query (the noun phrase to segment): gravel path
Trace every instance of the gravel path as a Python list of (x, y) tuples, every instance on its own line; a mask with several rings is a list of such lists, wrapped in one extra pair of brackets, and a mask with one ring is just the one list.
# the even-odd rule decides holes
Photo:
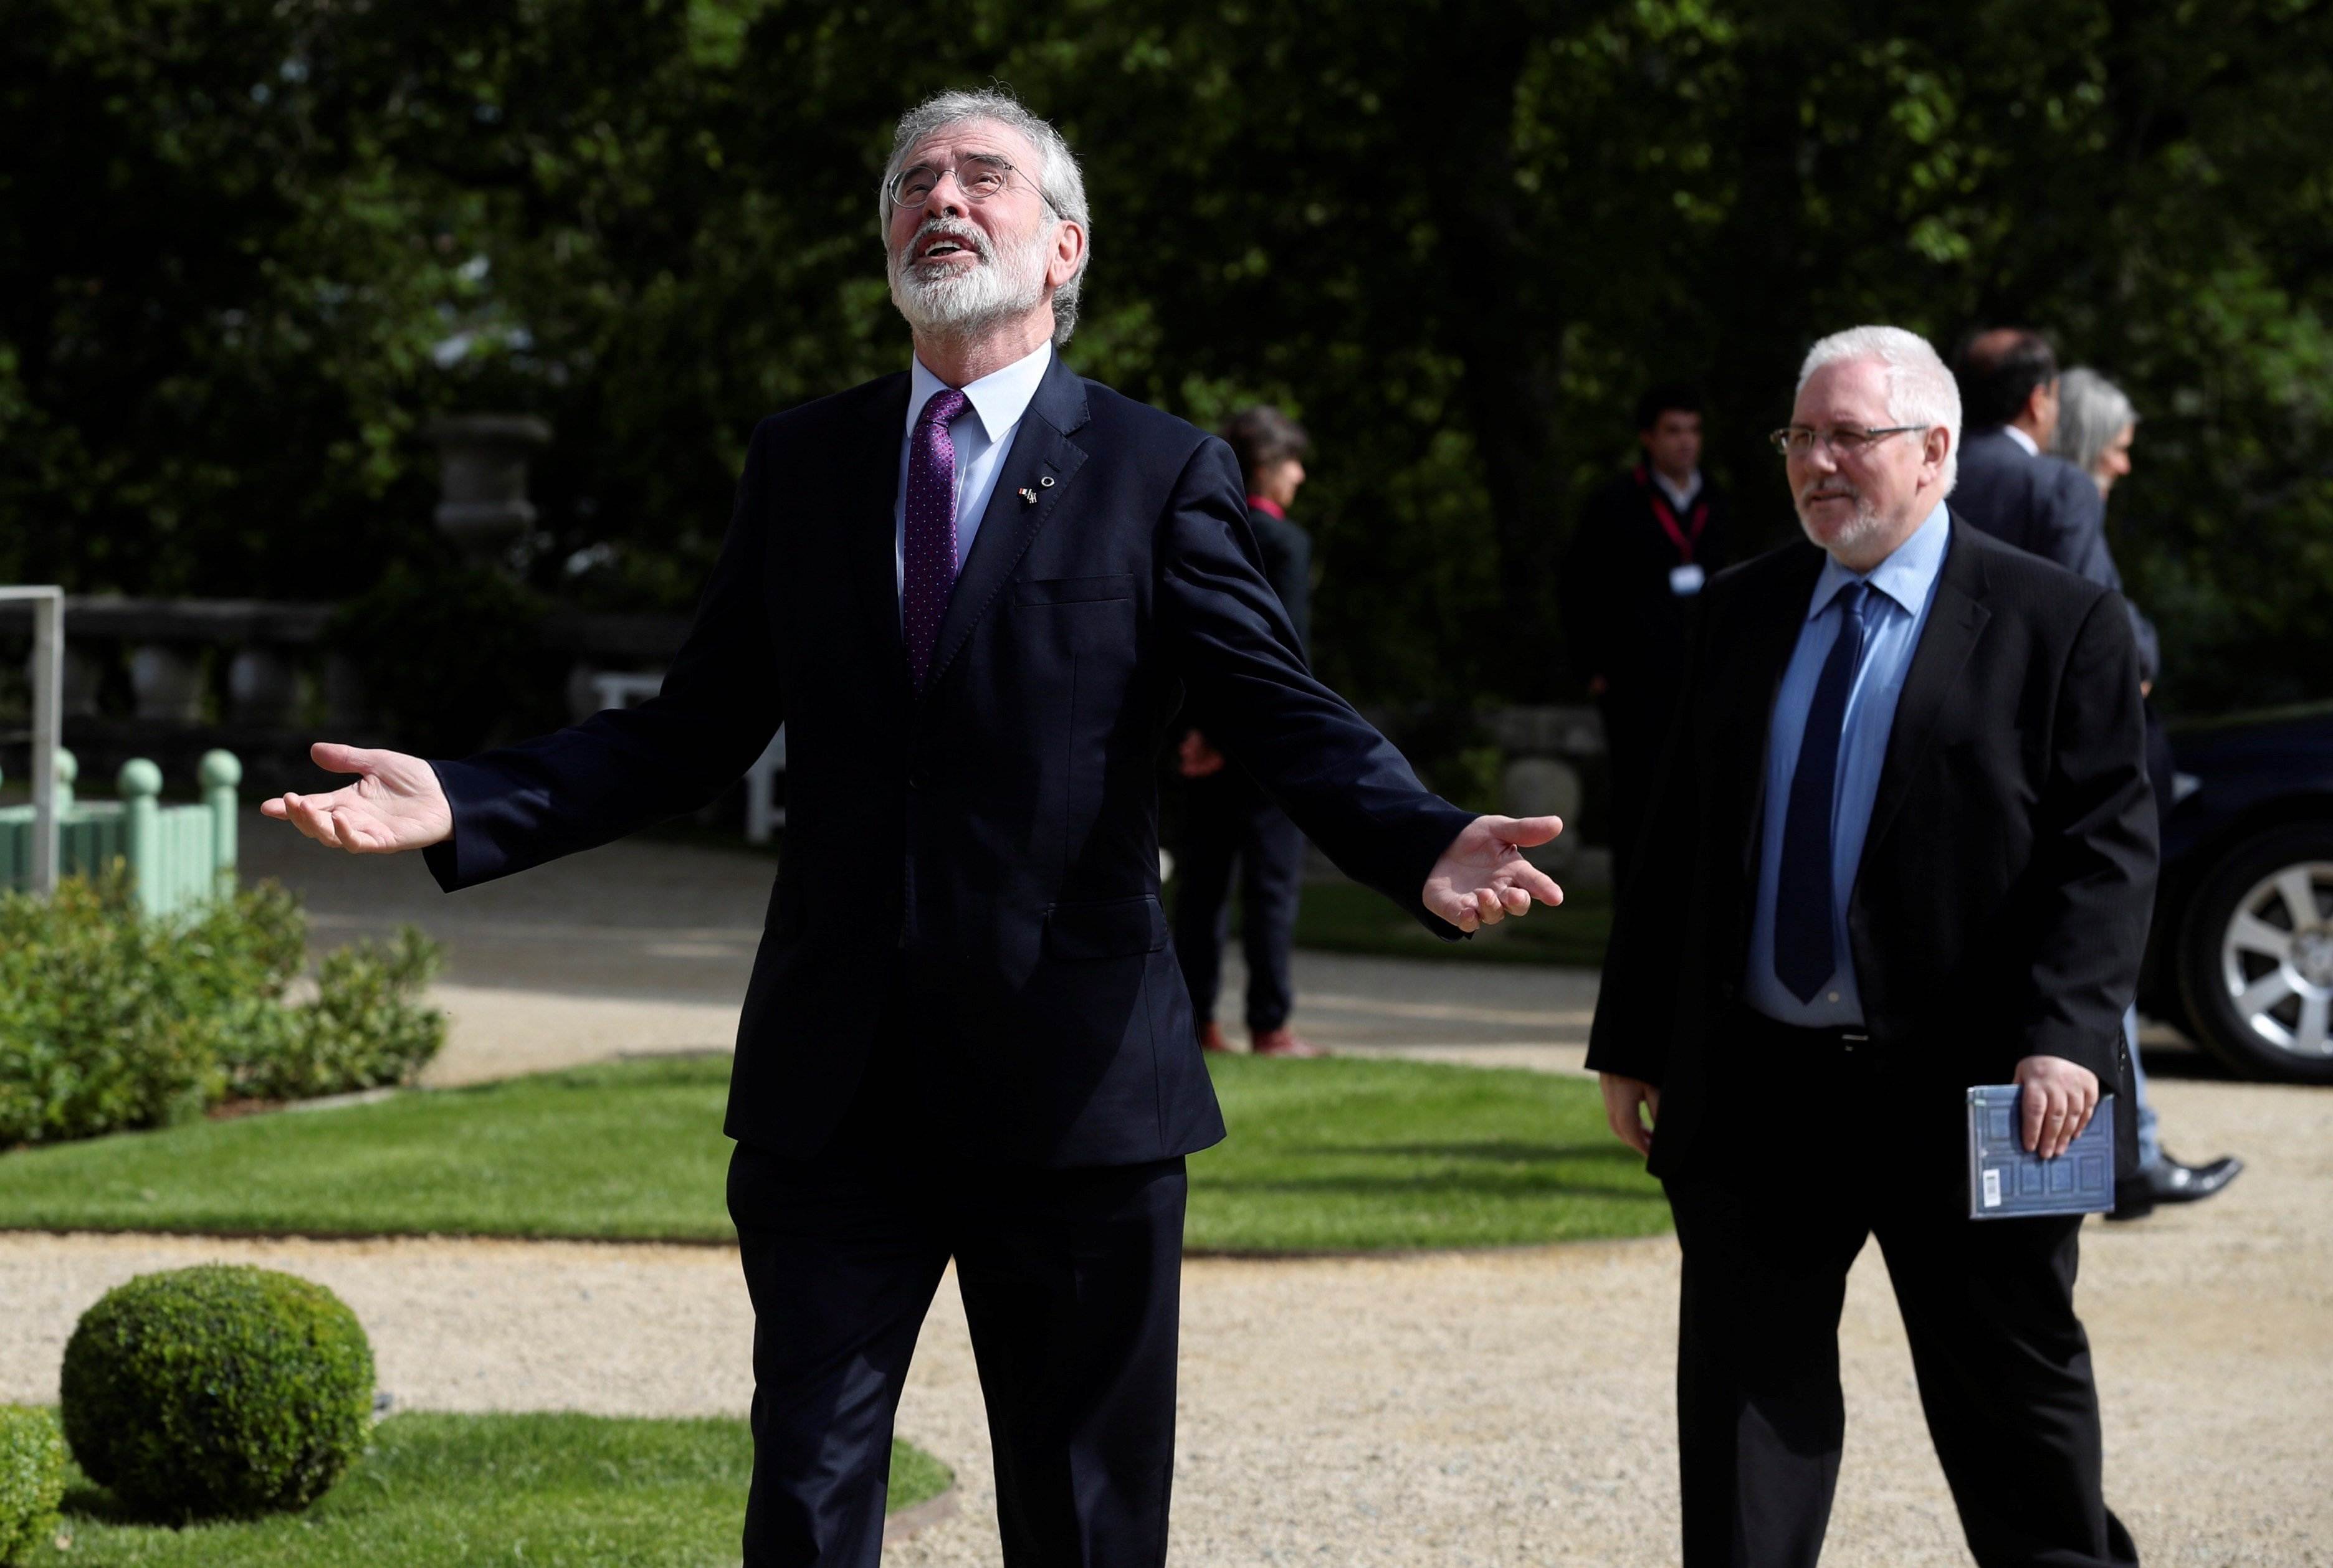
[[(1669, 1386), (1675, 1286), (1674, 1246), (1664, 1240), (1383, 1260), (1192, 1263), (1187, 1274), (1176, 1559), (1205, 1564), (1658, 1564), (1674, 1561), (1675, 1489)], [(2193, 1151), (2241, 1146), (2254, 1168), (2214, 1204), (2088, 1231), (2082, 1305), (2093, 1333), (2107, 1416), (2109, 1490), (2153, 1564), (2333, 1564), (2333, 1492), (2325, 1486), (2333, 1402), (2333, 1095), (2165, 1078), (2163, 1110)], [(231, 1243), (158, 1238), (0, 1236), (0, 1400), (52, 1400), (61, 1348), (77, 1315), (108, 1286), (141, 1270), (227, 1257), (287, 1268), (327, 1283), (352, 1304), (374, 1337), (384, 1385), (410, 1407), (466, 1410), (565, 1408), (631, 1414), (743, 1412), (750, 1321), (733, 1253), (724, 1249), (442, 1241)], [(1900, 1568), (1966, 1562), (1919, 1419), (1906, 1354), (1875, 1248), (1858, 1267), (1842, 1330), (1851, 1434), (1828, 1563)], [(962, 1513), (892, 1550), (888, 1561), (939, 1568), (994, 1564), (992, 1477), (968, 1343), (952, 1286), (944, 1288), (919, 1349), (900, 1429), (955, 1467), (966, 1492)]]
[[(1536, 1565), (1622, 1568), (1674, 1563), (1674, 1243), (1652, 1240), (1484, 1254), (1337, 1261), (1194, 1261), (1186, 1272), (1175, 1557), (1193, 1564)], [(2089, 1226), (2081, 1296), (2106, 1401), (2108, 1491), (2152, 1564), (2333, 1566), (2333, 1094), (2213, 1081), (2168, 1054), (2155, 1084), (2174, 1146), (2192, 1157), (2237, 1149), (2252, 1167), (2221, 1200), (2127, 1227)], [(211, 1259), (251, 1260), (322, 1280), (351, 1303), (373, 1336), (384, 1386), (414, 1409), (581, 1409), (617, 1414), (744, 1413), (751, 1326), (734, 1253), (717, 1248), (438, 1241), (231, 1243), (182, 1238), (0, 1235), (0, 1400), (53, 1400), (61, 1349), (75, 1318), (102, 1290), (137, 1272)], [(281, 875), (301, 891), (326, 942), (416, 920), (450, 945), (440, 999), (455, 1026), (433, 1082), (465, 1082), (629, 1052), (726, 1046), (773, 875), (769, 858), (636, 839), (446, 900), (414, 857), (357, 860), (324, 855), (254, 816), (244, 837), (247, 873)], [(1527, 967), (1387, 962), (1300, 953), (1301, 1028), (1341, 1051), (1579, 1070), (1595, 978)], [(1967, 1562), (1919, 1416), (1909, 1362), (1876, 1248), (1855, 1271), (1841, 1333), (1850, 1433), (1827, 1564), (1916, 1568)], [(929, 1568), (997, 1564), (986, 1437), (962, 1312), (944, 1286), (919, 1347), (899, 1427), (956, 1469), (966, 1506), (890, 1552), (888, 1562)]]

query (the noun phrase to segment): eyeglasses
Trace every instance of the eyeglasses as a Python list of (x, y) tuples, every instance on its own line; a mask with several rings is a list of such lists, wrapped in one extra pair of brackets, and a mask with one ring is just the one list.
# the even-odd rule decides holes
[(1791, 425), (1771, 432), (1768, 438), (1774, 449), (1787, 457), (1804, 457), (1810, 455), (1818, 445), (1827, 445), (1834, 454), (1841, 457), (1859, 455), (1881, 439), (1899, 434), (1932, 429), (1930, 425), (1909, 425), (1877, 429), (1843, 426), (1824, 430), (1800, 425)]
[(966, 156), (950, 168), (919, 165), (903, 170), (893, 178), (887, 192), (897, 206), (911, 207), (925, 204), (944, 177), (953, 173), (965, 199), (976, 204), (988, 200), (1007, 189), (1014, 167), (999, 156), (974, 154)]

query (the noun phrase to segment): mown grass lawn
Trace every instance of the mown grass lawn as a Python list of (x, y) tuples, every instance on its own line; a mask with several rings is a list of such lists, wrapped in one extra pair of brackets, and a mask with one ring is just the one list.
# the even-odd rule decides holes
[[(407, 1093), (375, 1104), (218, 1121), (0, 1154), (0, 1228), (328, 1235), (427, 1234), (714, 1241), (734, 1238), (723, 1203), (729, 1144), (719, 1133), (729, 1064), (709, 1056), (615, 1063), (464, 1089)], [(1201, 1251), (1359, 1250), (1513, 1244), (1647, 1234), (1666, 1228), (1666, 1206), (1634, 1156), (1608, 1136), (1591, 1083), (1536, 1073), (1382, 1060), (1257, 1061), (1237, 1056), (1212, 1059), (1232, 1137), (1193, 1159), (1188, 1246)]]
[[(178, 1528), (126, 1519), (110, 1496), (72, 1471), (62, 1522), (71, 1550), (32, 1558), (91, 1568), (450, 1568), (516, 1563), (542, 1568), (714, 1568), (735, 1562), (752, 1455), (746, 1423), (733, 1420), (648, 1420), (568, 1414), (466, 1415), (416, 1412), (391, 1416), (376, 1429), (370, 1451), (322, 1498), (302, 1514)], [(948, 1470), (929, 1456), (900, 1442), (893, 1448), (889, 1506), (894, 1511), (936, 1496), (952, 1482)]]

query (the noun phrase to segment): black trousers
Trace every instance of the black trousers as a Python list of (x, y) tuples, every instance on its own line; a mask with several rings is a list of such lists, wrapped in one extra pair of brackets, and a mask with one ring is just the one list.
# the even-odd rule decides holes
[(836, 1152), (808, 1161), (785, 1161), (740, 1144), (729, 1169), (728, 1195), (754, 1314), (754, 1468), (744, 1535), (744, 1568), (876, 1568), (880, 1555), (894, 1416), (918, 1331), (948, 1260), (954, 1258), (989, 1415), (1004, 1562), (1013, 1568), (1156, 1568), (1166, 1560), (1173, 1448), (1181, 1247), (1186, 1188), (1183, 1160), (1065, 1171), (975, 1165), (839, 1139)]
[[(2102, 1500), (2100, 1420), (2086, 1335), (2072, 1305), (2081, 1221), (2074, 1217), (1973, 1221), (1951, 1200), (1965, 1180), (1896, 1179), (1890, 1165), (1927, 1164), (1954, 1152), (1949, 1122), (1875, 1138), (1874, 1117), (1905, 1103), (1896, 1076), (1866, 1042), (1848, 1050), (1836, 1036), (1755, 1022), (1727, 1046), (1743, 1064), (1694, 1147), (1691, 1169), (1666, 1181), (1684, 1257), (1677, 1392), (1686, 1568), (1812, 1568), (1820, 1554), (1845, 1435), (1837, 1337), (1848, 1268), (1869, 1237), (1881, 1246), (1907, 1334), (1925, 1414), (1973, 1556), (1982, 1568), (2096, 1568), (2137, 1562), (2130, 1539)], [(1850, 1161), (1820, 1147), (1845, 1141), (1862, 1151)]]
[(1242, 904), (1242, 945), (1248, 973), (1245, 1021), (1252, 1033), (1284, 1027), (1293, 1008), (1291, 951), (1301, 893), (1305, 843), (1301, 832), (1235, 764), (1189, 783), (1174, 928), (1176, 949), (1190, 991), (1195, 1020), (1203, 1025), (1214, 1018), (1220, 988), (1221, 953), (1229, 935), (1231, 889), (1236, 863)]

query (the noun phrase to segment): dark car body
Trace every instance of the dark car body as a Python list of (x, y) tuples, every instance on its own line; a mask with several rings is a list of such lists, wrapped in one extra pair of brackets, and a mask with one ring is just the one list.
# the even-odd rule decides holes
[[(2319, 1077), (2315, 1054), (2275, 1043), (2276, 1029), (2249, 1027), (2238, 1003), (2245, 979), (2256, 979), (2272, 968), (2268, 953), (2241, 970), (2225, 947), (2247, 902), (2309, 946), (2305, 961), (2290, 970), (2296, 999), (2283, 1012), (2324, 1003), (2309, 999), (2326, 988), (2319, 950), (2333, 951), (2333, 880), (2319, 869), (2311, 896), (2299, 910), (2266, 892), (2281, 876), (2304, 875), (2333, 857), (2333, 703), (2177, 726), (2171, 736), (2175, 774), (2175, 802), (2164, 823), (2162, 875), (2139, 1006), (2148, 1015), (2175, 1024), (2232, 1066), (2254, 1076)], [(2333, 1055), (2326, 1056), (2321, 1081), (2333, 1081)]]

